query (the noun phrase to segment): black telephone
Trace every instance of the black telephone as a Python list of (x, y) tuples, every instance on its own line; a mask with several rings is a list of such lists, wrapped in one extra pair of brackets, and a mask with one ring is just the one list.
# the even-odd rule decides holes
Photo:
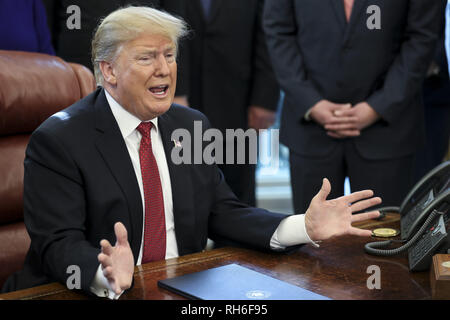
[[(433, 169), (416, 184), (406, 197), (400, 207), (388, 207), (379, 209), (381, 212), (388, 211), (398, 211), (401, 216), (400, 224), (401, 234), (401, 241), (392, 240), (369, 243), (365, 245), (365, 251), (370, 254), (382, 256), (389, 256), (398, 254), (408, 249), (408, 253), (409, 267), (411, 271), (420, 271), (429, 268), (433, 254), (440, 253), (445, 253), (450, 247), (450, 161), (447, 161)], [(395, 242), (406, 243), (397, 249), (379, 249), (390, 245)]]

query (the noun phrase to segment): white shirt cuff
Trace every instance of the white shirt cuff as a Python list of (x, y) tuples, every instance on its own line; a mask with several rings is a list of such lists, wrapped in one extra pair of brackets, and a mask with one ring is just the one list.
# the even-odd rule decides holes
[(307, 121), (311, 121), (311, 117), (310, 116), (312, 108), (312, 107), (309, 109), (308, 109), (304, 116), (304, 119)]
[(282, 250), (287, 247), (296, 245), (305, 244), (309, 243), (318, 248), (319, 244), (311, 239), (307, 233), (305, 223), (305, 214), (299, 215), (292, 215), (282, 220), (278, 227), (275, 231), (271, 239), (270, 243), (271, 249), (276, 250)]
[(98, 296), (99, 297), (106, 297), (112, 300), (116, 300), (117, 299), (122, 295), (123, 291), (119, 294), (116, 294), (114, 291), (106, 278), (103, 273), (101, 264), (100, 264), (90, 287), (91, 292)]

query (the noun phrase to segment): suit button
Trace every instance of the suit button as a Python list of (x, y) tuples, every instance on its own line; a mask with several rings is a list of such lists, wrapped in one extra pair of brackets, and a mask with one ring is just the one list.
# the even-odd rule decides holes
[(352, 49), (352, 47), (351, 43), (347, 42), (346, 42), (343, 47), (343, 48), (344, 51), (348, 51)]

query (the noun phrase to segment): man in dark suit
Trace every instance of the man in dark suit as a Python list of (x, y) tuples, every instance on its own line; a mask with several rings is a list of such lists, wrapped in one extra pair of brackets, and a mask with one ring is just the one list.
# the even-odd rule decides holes
[(332, 177), (334, 196), (342, 194), (345, 176), (349, 176), (352, 190), (367, 185), (382, 197), (385, 205), (399, 205), (413, 182), (413, 155), (424, 142), (424, 127), (421, 88), (423, 79), (434, 51), (445, 1), (411, 0), (388, 1), (384, 0), (267, 0), (265, 9), (264, 25), (274, 69), (282, 89), (286, 94), (282, 115), (280, 133), (281, 142), (287, 145), (290, 151), (291, 178), (296, 212), (305, 212), (308, 200), (324, 176)]
[[(415, 168), (415, 181), (419, 181), (423, 176), (443, 161), (449, 148), (450, 128), (450, 89), (449, 66), (447, 57), (447, 53), (450, 49), (445, 47), (445, 29), (446, 23), (444, 22), (442, 26), (435, 54), (427, 73), (423, 88), (424, 96), (426, 134), (426, 144), (416, 153)], [(447, 24), (450, 28), (450, 4), (447, 7)]]
[[(187, 22), (192, 30), (191, 35), (182, 43), (177, 93), (178, 99), (184, 96), (187, 101), (175, 100), (203, 112), (208, 117), (213, 127), (221, 130), (242, 128), (266, 129), (274, 123), (279, 96), (279, 88), (270, 63), (262, 27), (263, 0), (198, 0), (186, 1), (180, 0), (181, 15)], [(255, 205), (255, 164), (224, 164), (219, 166), (232, 190), (240, 200), (250, 205)], [(236, 147), (233, 143), (229, 147)]]
[(32, 242), (23, 270), (8, 279), (2, 291), (16, 290), (55, 281), (66, 284), (73, 268), (80, 270), (80, 289), (98, 296), (116, 298), (132, 285), (134, 265), (201, 251), (205, 249), (207, 238), (222, 238), (258, 249), (284, 250), (288, 247), (304, 243), (312, 243), (345, 234), (370, 236), (372, 231), (353, 228), (351, 222), (378, 217), (378, 211), (357, 215), (351, 213), (380, 203), (381, 198), (372, 198), (373, 191), (367, 190), (334, 200), (326, 200), (330, 190), (329, 181), (324, 179), (322, 188), (312, 201), (309, 211), (304, 215), (288, 216), (250, 207), (238, 201), (225, 182), (218, 166), (203, 163), (195, 165), (185, 164), (176, 165), (169, 156), (173, 147), (191, 148), (186, 141), (173, 141), (172, 134), (175, 129), (184, 129), (193, 134), (195, 121), (202, 121), (204, 129), (210, 127), (207, 118), (200, 112), (172, 103), (175, 95), (177, 74), (176, 51), (178, 39), (185, 31), (184, 22), (168, 14), (147, 7), (130, 7), (113, 12), (100, 25), (93, 39), (93, 58), (97, 82), (103, 87), (66, 109), (50, 117), (33, 133), (26, 151), (24, 185), (24, 218)]

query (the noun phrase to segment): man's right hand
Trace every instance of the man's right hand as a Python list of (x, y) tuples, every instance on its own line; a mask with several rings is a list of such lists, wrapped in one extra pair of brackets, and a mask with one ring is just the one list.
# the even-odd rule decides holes
[(360, 135), (360, 131), (355, 126), (356, 121), (357, 123), (358, 118), (354, 116), (337, 116), (335, 111), (344, 111), (349, 109), (352, 107), (351, 104), (339, 104), (331, 102), (327, 100), (321, 100), (314, 105), (311, 109), (310, 113), (310, 117), (324, 128), (328, 125), (337, 125), (346, 126), (341, 130), (344, 130), (345, 135), (349, 137), (355, 137)]
[(114, 247), (110, 244), (108, 240), (102, 240), (100, 243), (102, 252), (98, 256), (98, 260), (101, 264), (104, 275), (110, 284), (115, 293), (119, 294), (123, 291), (131, 287), (134, 270), (134, 258), (128, 240), (126, 227), (118, 221), (114, 226), (115, 233), (117, 241)]

